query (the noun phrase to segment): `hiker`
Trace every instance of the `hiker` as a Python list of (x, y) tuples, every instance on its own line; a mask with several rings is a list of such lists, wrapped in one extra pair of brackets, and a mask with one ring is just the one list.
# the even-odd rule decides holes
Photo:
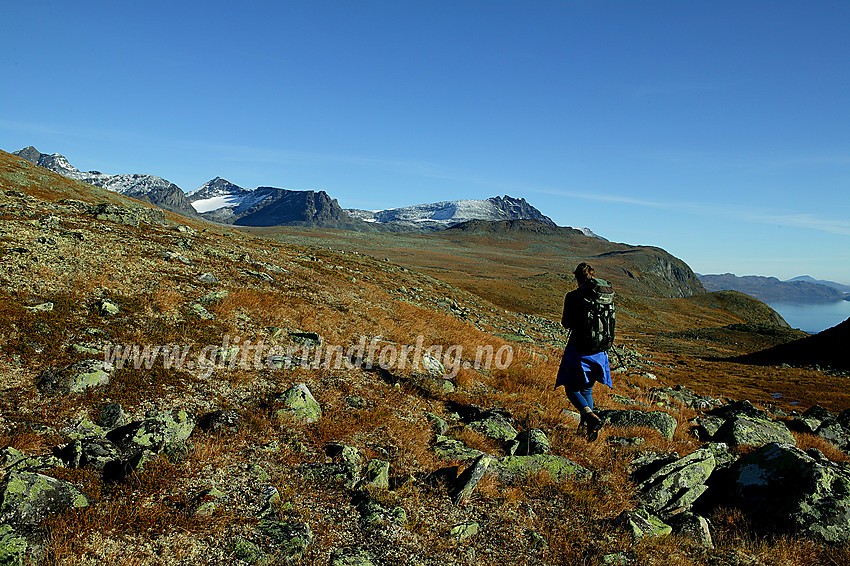
[(613, 345), (614, 323), (613, 290), (607, 281), (595, 277), (594, 268), (582, 261), (573, 272), (579, 287), (565, 295), (562, 325), (569, 330), (569, 337), (558, 372), (555, 387), (563, 385), (568, 398), (580, 413), (579, 433), (586, 428), (587, 440), (595, 441), (602, 426), (602, 421), (593, 411), (592, 388), (596, 381), (612, 387), (611, 377), (607, 350)]

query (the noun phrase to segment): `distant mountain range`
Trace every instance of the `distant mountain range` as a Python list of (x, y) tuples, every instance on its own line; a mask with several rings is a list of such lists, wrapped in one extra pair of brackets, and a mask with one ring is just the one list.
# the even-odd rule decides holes
[(35, 148), (30, 146), (12, 153), (33, 163), (61, 174), (67, 177), (135, 198), (176, 213), (189, 216), (195, 216), (196, 212), (182, 190), (176, 185), (160, 177), (146, 174), (104, 174), (98, 171), (83, 172), (71, 165), (65, 157), (57, 153), (49, 155), (40, 152)]
[[(344, 210), (324, 191), (301, 191), (262, 186), (255, 189), (244, 188), (218, 176), (199, 188), (188, 193), (163, 178), (146, 174), (104, 174), (97, 171), (81, 172), (60, 154), (44, 154), (30, 146), (13, 153), (19, 157), (68, 177), (108, 189), (186, 216), (200, 216), (219, 223), (261, 227), (302, 225), (363, 231), (381, 231), (428, 232), (441, 230), (473, 220), (497, 221), (508, 220), (535, 220), (554, 227), (553, 221), (523, 199), (507, 196), (484, 199), (465, 199), (374, 211), (352, 209)], [(576, 228), (586, 236), (601, 238), (587, 228)]]
[(752, 276), (739, 277), (731, 273), (724, 274), (697, 275), (707, 291), (732, 290), (742, 292), (765, 302), (829, 302), (843, 299), (850, 300), (850, 296), (844, 290), (850, 290), (847, 286), (835, 282), (815, 280), (809, 276), (802, 276), (784, 281), (774, 277)]

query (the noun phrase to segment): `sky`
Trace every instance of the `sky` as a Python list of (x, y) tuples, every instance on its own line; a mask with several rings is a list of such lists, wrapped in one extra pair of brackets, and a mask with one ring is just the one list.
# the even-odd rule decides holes
[(158, 174), (189, 192), (218, 175), (246, 188), (262, 186), (325, 191), (345, 208), (381, 209), (462, 198), (521, 197), (563, 226), (585, 226), (611, 241), (662, 247), (700, 272), (793, 277), (805, 274), (850, 285), (850, 1), (693, 1), (322, 1), (17, 2), (0, 0), (0, 149), (11, 152), (30, 145), (45, 153), (62, 153), (80, 170)]

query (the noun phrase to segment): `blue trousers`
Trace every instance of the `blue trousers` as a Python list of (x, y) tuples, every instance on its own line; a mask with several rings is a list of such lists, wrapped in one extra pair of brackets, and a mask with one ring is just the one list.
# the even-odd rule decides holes
[(592, 383), (585, 388), (575, 391), (566, 391), (566, 396), (577, 409), (581, 412), (583, 407), (587, 407), (591, 410), (593, 410), (593, 400), (592, 393), (593, 385)]

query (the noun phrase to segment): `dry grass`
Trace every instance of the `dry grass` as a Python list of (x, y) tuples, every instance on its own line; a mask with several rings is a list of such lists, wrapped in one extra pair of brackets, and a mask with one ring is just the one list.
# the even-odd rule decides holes
[[(575, 435), (575, 425), (562, 411), (572, 408), (562, 391), (552, 390), (560, 354), (537, 324), (495, 305), (558, 319), (563, 295), (572, 283), (560, 276), (578, 256), (603, 249), (562, 249), (547, 242), (441, 236), (404, 238), (322, 233), (311, 238), (347, 246), (354, 244), (419, 268), (434, 278), (370, 258), (243, 237), (217, 227), (193, 224), (212, 233), (189, 238), (156, 226), (122, 227), (72, 215), (62, 220), (85, 229), (86, 239), (66, 256), (74, 268), (64, 272), (48, 257), (21, 291), (0, 290), (0, 371), (29, 376), (41, 368), (76, 360), (65, 348), (93, 327), (110, 343), (218, 345), (226, 333), (255, 341), (267, 335), (266, 327), (318, 332), (328, 344), (350, 347), (363, 336), (410, 346), (422, 335), (425, 346), (463, 347), (462, 361), (474, 362), (478, 346), (513, 346), (513, 361), (508, 368), (460, 369), (451, 401), (509, 410), (518, 429), (542, 428), (556, 453), (595, 471), (594, 480), (557, 483), (543, 473), (511, 486), (486, 476), (463, 508), (453, 507), (444, 488), (423, 485), (421, 477), (448, 464), (436, 458), (425, 410), (442, 414), (441, 396), (431, 397), (406, 384), (396, 387), (391, 381), (410, 377), (407, 369), (384, 381), (376, 371), (308, 369), (219, 371), (205, 381), (189, 372), (162, 368), (118, 370), (108, 386), (76, 396), (49, 398), (36, 393), (31, 382), (15, 374), (0, 403), (5, 421), (0, 443), (41, 454), (70, 440), (56, 429), (72, 419), (90, 415), (107, 400), (120, 401), (131, 414), (164, 402), (238, 409), (242, 420), (238, 431), (214, 434), (196, 432), (188, 459), (177, 465), (161, 457), (123, 483), (106, 485), (92, 471), (56, 470), (49, 473), (71, 482), (99, 500), (96, 506), (55, 516), (47, 523), (51, 539), (45, 564), (73, 564), (101, 534), (125, 541), (123, 563), (144, 562), (132, 553), (132, 540), (151, 540), (175, 532), (222, 549), (230, 531), (254, 521), (245, 501), (207, 519), (193, 515), (189, 493), (220, 475), (235, 482), (250, 463), (262, 462), (289, 509), (280, 516), (307, 521), (317, 538), (304, 563), (325, 563), (331, 549), (367, 541), (390, 556), (428, 552), (430, 561), (465, 564), (599, 564), (606, 553), (628, 551), (638, 564), (708, 564), (704, 556), (677, 537), (634, 543), (610, 521), (635, 505), (636, 492), (628, 476), (628, 462), (636, 449), (617, 449), (605, 442), (610, 435), (641, 436), (647, 440), (641, 448), (684, 455), (697, 448), (687, 422), (698, 413), (678, 405), (665, 410), (680, 423), (671, 442), (649, 429), (605, 429), (594, 444)], [(774, 391), (805, 404), (812, 400), (837, 411), (850, 401), (844, 381), (807, 370), (754, 368), (709, 357), (749, 347), (723, 339), (710, 345), (665, 335), (670, 328), (694, 328), (696, 323), (720, 326), (741, 320), (734, 312), (690, 301), (619, 296), (623, 326), (618, 342), (653, 354), (644, 364), (660, 379), (615, 375), (615, 391), (648, 403), (650, 387), (681, 383), (700, 393), (770, 402)], [(362, 530), (349, 492), (336, 486), (307, 484), (297, 471), (302, 464), (322, 461), (324, 444), (344, 441), (366, 457), (390, 460), (393, 491), (370, 490), (370, 496), (382, 505), (404, 507), (409, 523), (393, 529)], [(769, 564), (844, 564), (850, 562), (848, 546), (828, 548), (790, 538), (758, 539), (741, 513), (722, 509), (712, 517), (719, 549), (742, 552)], [(275, 396), (298, 381), (309, 384), (326, 416), (312, 425), (275, 417)], [(203, 323), (187, 315), (188, 303), (213, 290), (229, 290), (229, 296), (208, 307), (217, 320)], [(502, 446), (464, 427), (448, 432), (471, 447), (499, 455)], [(448, 537), (448, 526), (474, 518), (483, 528), (475, 538), (460, 543)], [(817, 448), (835, 461), (850, 459), (820, 438), (797, 434), (800, 448)], [(254, 259), (281, 265), (288, 273), (267, 272), (274, 281), (259, 281), (242, 270), (264, 271), (243, 257), (247, 249)], [(115, 318), (101, 319), (94, 302), (102, 296), (110, 296), (122, 310)], [(192, 266), (162, 260), (162, 249), (183, 249), (194, 261)], [(615, 402), (607, 388), (594, 390), (599, 406), (631, 408)], [(54, 301), (53, 313), (32, 313), (24, 309), (31, 301)], [(51, 175), (63, 196), (83, 194), (82, 188)], [(210, 270), (220, 279), (216, 286), (198, 284), (195, 274)], [(527, 329), (526, 342), (508, 342), (495, 334), (509, 335)], [(121, 196), (95, 192), (96, 199), (130, 202)], [(40, 188), (33, 195), (56, 201), (56, 193)], [(260, 480), (252, 480), (242, 497), (249, 499)], [(34, 168), (19, 163), (13, 173), (20, 176)], [(32, 291), (48, 284), (56, 286), (49, 294)], [(93, 250), (111, 250), (102, 261)]]

